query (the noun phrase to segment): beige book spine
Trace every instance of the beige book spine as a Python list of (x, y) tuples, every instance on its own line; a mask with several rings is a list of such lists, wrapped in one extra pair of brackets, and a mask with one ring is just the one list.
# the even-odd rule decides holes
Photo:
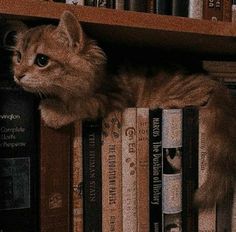
[(72, 162), (72, 180), (73, 184), (72, 201), (72, 210), (73, 218), (72, 216), (73, 224), (73, 232), (78, 232), (83, 231), (83, 203), (82, 194), (83, 196), (82, 189), (83, 176), (82, 167), (82, 126), (80, 121), (74, 124), (74, 133), (73, 146), (73, 150), (72, 155), (73, 153)]
[[(206, 130), (207, 126), (205, 122), (204, 121), (203, 115), (204, 113), (204, 109), (200, 109), (202, 110), (199, 110), (199, 187), (203, 184), (206, 178), (207, 174), (207, 168), (208, 164), (207, 159), (207, 143)], [(214, 207), (210, 210), (199, 210), (198, 225), (198, 231), (201, 232), (216, 232), (216, 207)]]
[(137, 199), (137, 195), (136, 182), (137, 184), (136, 175), (136, 134), (136, 108), (128, 108), (123, 112), (122, 119), (122, 198), (123, 220), (123, 232), (131, 232), (137, 231), (137, 203), (136, 205)]
[(137, 108), (137, 226), (138, 232), (149, 232), (149, 108)]
[(112, 112), (108, 117), (103, 120), (102, 146), (102, 203), (103, 207), (102, 222), (102, 232), (111, 232), (118, 231), (122, 232), (122, 200), (121, 171), (122, 167), (121, 144), (121, 112)]

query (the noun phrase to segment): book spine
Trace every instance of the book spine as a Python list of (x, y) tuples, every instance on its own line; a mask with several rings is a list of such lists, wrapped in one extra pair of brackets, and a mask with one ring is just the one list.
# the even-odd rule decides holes
[(232, 1), (230, 0), (223, 0), (223, 21), (228, 21), (228, 22), (232, 21)]
[(188, 17), (188, 15), (189, 1), (187, 0), (173, 0), (172, 3), (172, 15), (177, 16)]
[(137, 211), (136, 206), (137, 196), (136, 181), (137, 183), (136, 168), (137, 168), (136, 161), (136, 138), (137, 134), (136, 125), (136, 108), (128, 108), (123, 112), (122, 119), (122, 198), (123, 220), (123, 231), (137, 231)]
[[(207, 140), (206, 133), (207, 125), (205, 124), (204, 117), (204, 108), (199, 111), (199, 159), (198, 164), (199, 162), (198, 178), (199, 184), (198, 182), (199, 187), (204, 183), (207, 176), (207, 169), (208, 165), (207, 158)], [(213, 209), (205, 210), (199, 210), (198, 223), (198, 231), (201, 232), (216, 232), (216, 207), (211, 208)]]
[(206, 19), (214, 21), (222, 21), (223, 19), (223, 0), (204, 0), (203, 3), (203, 19)]
[(156, 0), (156, 12), (157, 14), (168, 15), (172, 15), (172, 0)]
[(163, 224), (163, 220), (162, 209), (163, 211), (162, 202), (162, 176), (163, 172), (162, 147), (162, 109), (157, 109), (155, 110), (150, 110), (149, 113), (149, 200), (150, 228), (150, 232), (155, 232), (162, 231)]
[(68, 4), (79, 5), (84, 6), (84, 0), (66, 0), (67, 5)]
[(107, 8), (108, 6), (108, 0), (97, 0), (96, 3), (97, 8), (98, 7)]
[(0, 231), (9, 232), (38, 232), (39, 229), (38, 224), (38, 208), (39, 190), (38, 186), (39, 174), (38, 172), (39, 164), (38, 134), (39, 118), (37, 114), (35, 97), (23, 91), (19, 88), (9, 83), (4, 87), (1, 82), (0, 91), (0, 97), (1, 101), (0, 110)]
[(146, 12), (151, 13), (155, 13), (156, 11), (156, 0), (147, 0)]
[(138, 225), (137, 231), (139, 232), (148, 231), (149, 229), (149, 180), (149, 125), (149, 108), (137, 108), (137, 221)]
[(232, 5), (232, 22), (236, 22), (236, 0), (233, 0)]
[(128, 0), (128, 10), (131, 11), (145, 12), (146, 10), (146, 2), (144, 1)]
[(102, 218), (102, 232), (113, 232), (118, 231), (122, 232), (122, 177), (122, 160), (121, 151), (122, 147), (121, 134), (121, 112), (112, 112), (108, 117), (103, 120), (102, 146), (102, 193), (103, 191), (102, 200), (103, 207)]
[(122, 10), (126, 9), (125, 8), (125, 0), (115, 0), (115, 9)]
[(83, 211), (84, 219), (84, 232), (89, 232), (94, 231), (98, 232), (102, 231), (102, 181), (101, 158), (101, 138), (102, 124), (100, 119), (96, 121), (84, 121), (82, 126), (83, 156), (83, 199), (84, 213)]
[(83, 187), (83, 173), (82, 146), (82, 125), (80, 121), (74, 124), (74, 133), (73, 142), (72, 161), (72, 165), (71, 163), (72, 169), (72, 217), (73, 231), (75, 232), (82, 231), (83, 229), (83, 191), (82, 193)]
[(69, 232), (71, 228), (70, 227), (71, 218), (70, 217), (71, 210), (70, 205), (70, 199), (71, 195), (70, 188), (70, 180), (71, 178), (70, 173), (70, 169), (71, 133), (71, 129), (69, 126), (59, 130), (57, 130), (47, 127), (42, 121), (41, 126), (41, 140), (40, 144), (41, 148), (41, 158), (40, 163), (41, 167), (40, 174), (40, 196), (41, 200), (40, 205), (40, 232), (45, 232), (58, 231)]
[(233, 202), (233, 194), (229, 193), (231, 194), (226, 195), (226, 196), (223, 201), (218, 204), (217, 205), (216, 222), (216, 231), (219, 232), (229, 232), (236, 231), (231, 229), (232, 210)]
[(84, 0), (84, 5), (87, 6), (96, 6), (96, 0)]
[(164, 109), (162, 117), (163, 119), (162, 133), (163, 149), (163, 187), (162, 191), (163, 199), (164, 226), (164, 230), (167, 231), (173, 228), (177, 229), (182, 231), (182, 109)]
[[(236, 231), (236, 193), (234, 190), (233, 199), (232, 210), (231, 225), (231, 229), (232, 231)], [(236, 188), (236, 185), (233, 187)]]
[(202, 19), (203, 17), (203, 0), (189, 0), (189, 5), (188, 16), (189, 18)]
[(192, 107), (188, 107), (183, 109), (183, 146), (182, 165), (183, 169), (182, 170), (182, 197), (183, 219), (183, 231), (198, 231), (198, 221), (197, 212), (193, 205), (194, 195), (198, 187), (198, 110)]
[(107, 8), (115, 9), (115, 4), (116, 0), (108, 0), (107, 4)]

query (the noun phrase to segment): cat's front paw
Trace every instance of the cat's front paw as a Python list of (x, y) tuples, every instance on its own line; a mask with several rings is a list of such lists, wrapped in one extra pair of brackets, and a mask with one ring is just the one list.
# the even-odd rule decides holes
[(60, 105), (61, 104), (55, 101), (56, 100), (47, 99), (45, 100), (43, 100), (40, 105), (39, 108), (41, 112), (41, 117), (44, 123), (48, 126), (52, 128), (57, 129), (61, 127), (69, 124), (75, 120), (75, 118), (71, 115), (66, 112)]

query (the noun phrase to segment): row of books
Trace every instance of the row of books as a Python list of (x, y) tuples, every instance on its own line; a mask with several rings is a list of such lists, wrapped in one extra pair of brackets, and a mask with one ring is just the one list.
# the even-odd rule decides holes
[[(75, 124), (74, 135), (69, 127), (55, 131), (47, 127), (36, 118), (34, 110), (38, 103), (32, 104), (33, 97), (18, 89), (9, 86), (0, 88), (1, 107), (0, 111), (1, 139), (0, 177), (1, 181), (0, 196), (0, 230), (8, 232), (34, 232), (104, 231), (131, 231), (152, 231), (175, 228), (179, 231), (231, 231), (225, 218), (229, 217), (227, 210), (230, 211), (228, 201), (221, 211), (224, 217), (216, 224), (217, 215), (215, 208), (210, 212), (196, 212), (192, 206), (192, 202), (194, 190), (203, 182), (207, 171), (206, 166), (206, 140), (203, 125), (198, 135), (198, 113), (195, 108), (184, 109), (182, 118), (182, 110), (154, 110), (130, 108), (125, 111), (123, 115), (119, 112), (112, 113), (108, 118), (94, 122), (88, 121)], [(40, 125), (40, 132), (35, 128)], [(193, 162), (196, 166), (189, 165)]]
[[(230, 231), (231, 221), (227, 221), (232, 203), (231, 197), (220, 207), (209, 212), (196, 212), (192, 206), (193, 191), (204, 181), (204, 176), (199, 175), (207, 172), (204, 133), (197, 133), (198, 127), (198, 118), (196, 110), (173, 110), (172, 116), (166, 117), (167, 111), (156, 110), (149, 113), (149, 109), (129, 109), (122, 114), (118, 112), (112, 114), (103, 121), (76, 123), (73, 130), (72, 126), (56, 130), (47, 127), (40, 120), (38, 109), (38, 99), (33, 95), (25, 92), (15, 85), (10, 70), (10, 52), (5, 50), (0, 45), (0, 68), (1, 72), (0, 95), (0, 231), (7, 232), (63, 232), (94, 231), (120, 231), (124, 230), (139, 231), (134, 228), (140, 228), (144, 231), (166, 228), (174, 227), (179, 230), (188, 231), (214, 231)], [(214, 62), (210, 61), (203, 63), (204, 68), (214, 76), (221, 75), (224, 79), (224, 73), (231, 73), (231, 79), (229, 87), (233, 89), (233, 75), (236, 66), (235, 62)], [(196, 166), (193, 171), (187, 164), (192, 161), (187, 158), (194, 158)], [(187, 148), (190, 142), (195, 145), (195, 149)], [(186, 112), (190, 117), (186, 121)], [(193, 136), (184, 136), (185, 132)], [(200, 125), (200, 131), (205, 129)], [(197, 158), (197, 153), (202, 159)], [(174, 125), (174, 129), (169, 125)], [(193, 117), (197, 120), (192, 121)], [(130, 118), (133, 113), (134, 117)]]
[(109, 8), (125, 10), (154, 13), (158, 14), (179, 16), (186, 17), (211, 20), (216, 21), (235, 21), (236, 17), (236, 3), (232, 0), (146, 0), (142, 1), (134, 0), (67, 0), (61, 1), (59, 2), (64, 2), (69, 4)]

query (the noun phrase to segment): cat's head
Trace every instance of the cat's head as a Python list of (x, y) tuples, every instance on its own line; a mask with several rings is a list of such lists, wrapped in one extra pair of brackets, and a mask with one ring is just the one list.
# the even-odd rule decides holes
[(25, 31), (20, 32), (17, 36), (17, 40), (14, 52), (13, 63), (14, 81), (28, 91), (42, 93), (56, 96), (62, 98), (67, 98), (70, 96), (85, 97), (93, 92), (98, 86), (99, 80), (102, 76), (106, 59), (105, 55), (101, 48), (92, 40), (87, 37), (76, 17), (71, 13), (67, 11), (62, 14), (58, 26), (46, 25), (35, 27)]

